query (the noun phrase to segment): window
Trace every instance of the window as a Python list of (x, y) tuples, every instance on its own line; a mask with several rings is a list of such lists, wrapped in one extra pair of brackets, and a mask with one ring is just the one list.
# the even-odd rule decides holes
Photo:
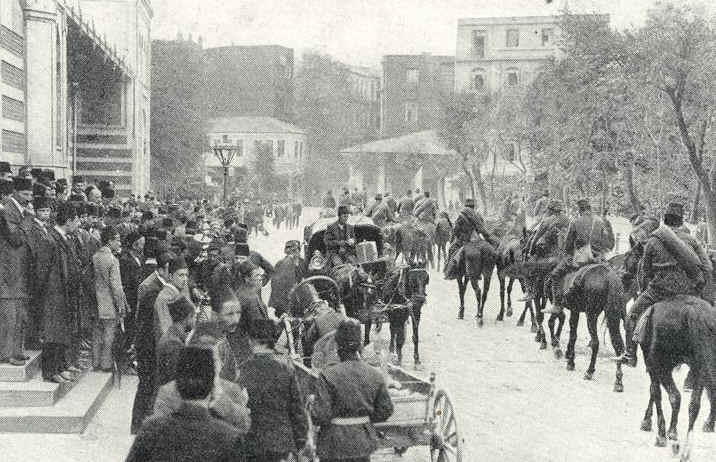
[(278, 158), (283, 157), (283, 156), (285, 152), (285, 140), (278, 140), (277, 145), (277, 156)]
[(552, 42), (553, 33), (553, 29), (549, 28), (546, 28), (541, 30), (541, 42), (542, 46), (547, 46), (551, 44)]
[(508, 69), (506, 75), (506, 86), (511, 87), (515, 87), (519, 85), (519, 74), (517, 70), (515, 69)]
[(472, 54), (473, 56), (481, 59), (485, 57), (485, 36), (483, 31), (472, 31)]
[(413, 84), (417, 84), (419, 79), (419, 70), (415, 68), (411, 68), (406, 70), (406, 79), (408, 83)]
[(510, 48), (519, 47), (519, 30), (515, 29), (508, 29), (506, 35), (506, 47)]
[(409, 102), (405, 104), (405, 122), (414, 123), (418, 121), (418, 107), (417, 103), (413, 102)]
[(225, 144), (230, 144), (230, 140), (228, 135), (224, 134), (226, 135), (222, 135), (222, 143)]
[(485, 89), (485, 71), (482, 69), (473, 69), (471, 79), (471, 89), (480, 91)]

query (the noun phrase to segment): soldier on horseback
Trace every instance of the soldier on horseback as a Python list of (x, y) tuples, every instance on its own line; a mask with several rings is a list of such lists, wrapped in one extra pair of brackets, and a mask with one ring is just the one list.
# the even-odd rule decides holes
[(486, 229), (482, 216), (475, 209), (475, 201), (471, 198), (465, 199), (465, 206), (458, 216), (455, 221), (451, 243), (448, 252), (448, 263), (445, 269), (445, 279), (451, 280), (457, 278), (461, 262), (460, 257), (461, 251), (464, 245), (470, 241), (474, 232), (481, 236), (496, 249), (499, 244)]
[(603, 254), (609, 251), (614, 246), (614, 237), (609, 231), (612, 227), (606, 226), (602, 218), (592, 213), (591, 206), (588, 199), (579, 199), (577, 205), (579, 214), (569, 223), (564, 249), (566, 254), (551, 274), (553, 299), (553, 304), (542, 312), (550, 314), (560, 314), (564, 306), (566, 295), (563, 290), (562, 283), (565, 276), (569, 273), (587, 264), (603, 260)]
[(385, 228), (388, 223), (395, 221), (393, 212), (387, 201), (384, 201), (382, 194), (376, 194), (374, 202), (365, 214), (365, 216), (372, 218), (375, 225), (382, 229)]
[(419, 219), (420, 221), (433, 223), (435, 221), (439, 207), (437, 201), (433, 198), (430, 197), (430, 191), (424, 191), (424, 199), (415, 204), (413, 215)]
[(639, 286), (645, 287), (632, 306), (625, 324), (627, 345), (625, 353), (615, 359), (632, 367), (636, 367), (636, 343), (634, 339), (634, 331), (641, 315), (652, 305), (678, 295), (688, 295), (699, 296), (712, 270), (711, 264), (703, 248), (687, 229), (683, 228), (683, 206), (678, 203), (670, 203), (664, 214), (664, 225), (652, 232), (647, 241), (639, 267)]

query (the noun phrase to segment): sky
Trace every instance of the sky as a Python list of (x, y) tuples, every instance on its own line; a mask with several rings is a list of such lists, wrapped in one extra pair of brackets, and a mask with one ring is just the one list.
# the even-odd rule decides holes
[[(550, 5), (544, 0), (153, 0), (154, 15), (152, 35), (154, 39), (174, 39), (180, 31), (186, 39), (190, 32), (195, 41), (201, 35), (205, 47), (236, 45), (282, 45), (293, 49), (297, 59), (303, 51), (310, 50), (326, 53), (348, 64), (379, 68), (382, 55), (427, 53), (451, 55), (455, 53), (458, 18), (505, 16), (549, 15), (559, 13), (566, 1), (571, 11), (582, 13), (596, 12), (610, 15), (611, 24), (619, 30), (642, 24), (646, 12), (657, 0), (553, 0)], [(679, 2), (692, 3), (704, 2), (708, 4), (713, 0), (675, 0)]]

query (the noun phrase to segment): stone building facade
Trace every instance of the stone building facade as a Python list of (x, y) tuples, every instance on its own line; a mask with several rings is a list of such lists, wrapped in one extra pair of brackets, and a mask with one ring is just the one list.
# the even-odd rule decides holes
[(145, 192), (149, 184), (149, 130), (152, 8), (148, 0), (0, 0), (0, 47), (3, 115), (2, 120), (2, 158), (8, 160), (15, 168), (24, 165), (53, 169), (59, 178), (82, 174), (89, 181), (112, 180), (119, 195)]

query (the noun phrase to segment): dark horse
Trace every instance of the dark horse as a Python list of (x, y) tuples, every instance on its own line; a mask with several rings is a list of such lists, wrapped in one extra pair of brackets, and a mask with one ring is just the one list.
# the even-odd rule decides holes
[(689, 411), (689, 422), (687, 440), (681, 455), (681, 461), (689, 460), (689, 445), (695, 421), (699, 414), (702, 392), (706, 389), (710, 402), (710, 413), (703, 426), (704, 432), (714, 432), (716, 417), (716, 310), (708, 303), (699, 298), (687, 296), (678, 296), (669, 300), (655, 304), (652, 308), (653, 312), (646, 325), (641, 348), (643, 352), (646, 368), (651, 380), (649, 404), (643, 419), (641, 429), (647, 431), (651, 430), (652, 405), (655, 405), (657, 413), (657, 431), (656, 446), (665, 446), (667, 436), (664, 417), (661, 405), (661, 386), (667, 390), (672, 409), (668, 438), (672, 443), (675, 454), (679, 449), (677, 428), (681, 397), (672, 375), (673, 368), (685, 362), (693, 373), (694, 382)]
[[(417, 263), (410, 265), (400, 266), (389, 272), (379, 286), (377, 295), (384, 304), (378, 306), (388, 318), (391, 338), (390, 347), (390, 352), (396, 355), (395, 363), (400, 366), (402, 362), (403, 355), (402, 351), (405, 343), (405, 329), (406, 323), (410, 318), (412, 327), (413, 353), (414, 364), (416, 368), (420, 367), (419, 342), (419, 327), (422, 309), (426, 298), (426, 288), (429, 283), (429, 276), (424, 263)], [(372, 324), (372, 318), (367, 314), (364, 318), (365, 323), (364, 342), (366, 346), (370, 341), (370, 331)], [(378, 297), (366, 297), (367, 303), (375, 303)]]
[[(584, 375), (584, 380), (591, 380), (595, 371), (596, 360), (599, 347), (599, 338), (597, 330), (598, 319), (601, 313), (605, 312), (605, 318), (613, 347), (617, 356), (621, 355), (624, 350), (624, 343), (621, 336), (620, 327), (620, 322), (624, 320), (626, 304), (623, 286), (620, 278), (610, 265), (605, 263), (586, 266), (577, 271), (576, 276), (580, 279), (569, 292), (568, 296), (565, 301), (566, 306), (570, 311), (570, 335), (566, 354), (567, 362), (567, 369), (571, 371), (575, 369), (575, 350), (580, 314), (585, 312), (590, 339), (591, 356), (589, 365)], [(621, 363), (617, 363), (614, 392), (622, 392), (623, 388)], [(576, 274), (572, 273), (565, 278), (574, 278)]]
[(436, 270), (440, 272), (440, 263), (443, 262), (443, 267), (447, 266), (447, 247), (449, 243), (453, 227), (451, 220), (446, 212), (441, 212), (436, 224), (435, 237), (435, 242), (437, 258)]
[[(463, 248), (463, 253), (461, 263), (457, 269), (457, 281), (459, 289), (460, 306), (459, 308), (458, 319), (464, 319), (465, 301), (465, 294), (467, 289), (468, 281), (471, 285), (476, 297), (477, 305), (476, 316), (475, 316), (478, 326), (482, 327), (483, 323), (484, 307), (489, 291), (492, 275), (497, 262), (497, 254), (493, 246), (484, 240), (468, 242)], [(498, 315), (497, 320), (502, 320), (504, 315), (504, 309), (502, 309)], [(481, 278), (484, 278), (482, 292), (479, 284)]]
[[(505, 308), (505, 294), (507, 297), (507, 308), (505, 313), (507, 317), (512, 316), (512, 291), (515, 281), (518, 281), (524, 294), (526, 289), (524, 281), (520, 274), (519, 267), (523, 262), (523, 258), (520, 239), (514, 238), (504, 240), (498, 249), (497, 272), (500, 289), (500, 297), (501, 313)], [(525, 306), (519, 319), (516, 326), (523, 326), (527, 311), (530, 312), (533, 332), (536, 332), (535, 316), (533, 306), (531, 300), (525, 302)]]
[[(535, 341), (540, 344), (540, 349), (545, 350), (547, 346), (546, 335), (543, 327), (544, 313), (548, 299), (548, 286), (550, 273), (558, 263), (558, 257), (548, 257), (542, 254), (540, 247), (534, 260), (528, 254), (528, 247), (531, 234), (524, 228), (521, 243), (522, 253), (522, 264), (517, 266), (517, 258), (512, 262), (519, 276), (531, 287), (534, 296), (536, 329)], [(556, 359), (562, 358), (562, 351), (560, 345), (561, 334), (566, 318), (563, 312), (558, 315), (551, 313), (548, 323), (550, 335), (550, 342)], [(557, 325), (555, 330), (555, 322)]]

